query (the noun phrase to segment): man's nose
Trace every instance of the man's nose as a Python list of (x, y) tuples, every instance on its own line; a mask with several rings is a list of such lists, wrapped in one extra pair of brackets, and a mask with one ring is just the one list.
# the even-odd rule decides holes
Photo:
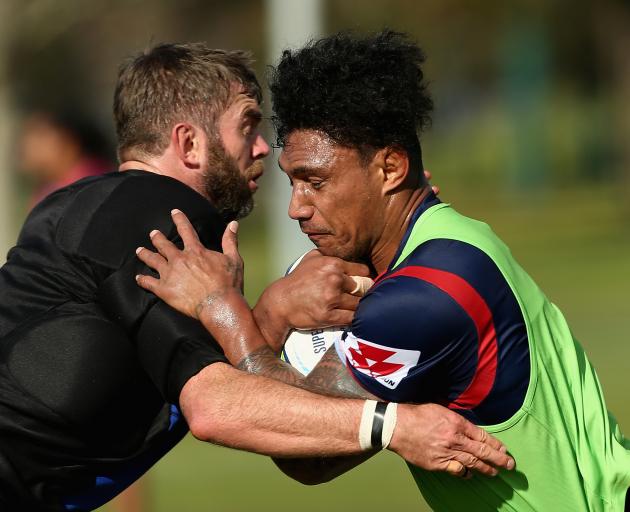
[(302, 187), (298, 184), (294, 184), (292, 191), (291, 199), (289, 205), (288, 214), (291, 219), (296, 220), (306, 220), (311, 218), (314, 212), (314, 208), (306, 199)]
[(270, 147), (262, 135), (259, 134), (256, 139), (253, 146), (252, 151), (252, 157), (255, 159), (263, 158), (267, 156), (270, 151)]

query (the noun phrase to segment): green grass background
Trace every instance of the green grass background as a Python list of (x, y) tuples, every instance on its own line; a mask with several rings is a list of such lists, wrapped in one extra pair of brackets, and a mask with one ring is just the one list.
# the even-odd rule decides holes
[[(436, 178), (443, 190), (442, 199), (452, 203), (461, 212), (489, 223), (511, 248), (514, 255), (564, 313), (576, 336), (582, 343), (599, 373), (609, 408), (617, 417), (626, 433), (630, 431), (630, 410), (627, 397), (630, 386), (629, 296), (630, 292), (630, 219), (628, 215), (628, 191), (615, 186), (590, 186), (524, 194), (458, 187), (457, 181), (445, 176)], [(402, 460), (390, 453), (382, 453), (359, 468), (329, 484), (313, 487), (303, 486), (282, 475), (268, 458), (200, 443), (189, 436), (148, 474), (147, 485), (150, 490), (149, 510), (157, 512), (340, 511), (351, 509), (377, 511), (427, 510)], [(246, 263), (247, 294), (252, 303), (269, 278), (266, 273), (266, 247), (260, 210), (244, 222), (241, 234), (241, 247)], [(103, 507), (102, 511), (113, 512), (113, 507)]]

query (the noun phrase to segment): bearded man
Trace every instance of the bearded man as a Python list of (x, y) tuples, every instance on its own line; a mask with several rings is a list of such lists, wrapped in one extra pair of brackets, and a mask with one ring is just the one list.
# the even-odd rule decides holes
[[(203, 440), (276, 456), (330, 456), (362, 453), (358, 432), (364, 401), (326, 398), (264, 377), (250, 375), (231, 366), (214, 340), (199, 323), (180, 314), (136, 285), (134, 275), (147, 270), (133, 254), (133, 248), (147, 242), (150, 229), (157, 228), (177, 242), (169, 213), (176, 206), (187, 213), (206, 247), (219, 249), (226, 222), (248, 214), (269, 147), (259, 133), (261, 90), (245, 53), (209, 49), (200, 44), (180, 45), (164, 44), (138, 56), (121, 67), (115, 94), (114, 107), (121, 172), (83, 180), (48, 195), (30, 214), (0, 273), (0, 509), (34, 511), (93, 510), (118, 494), (174, 446), (189, 430)], [(466, 449), (504, 467), (511, 460), (501, 450), (502, 444), (448, 410), (435, 406), (401, 406), (389, 448), (427, 469), (461, 471)], [(321, 281), (367, 270), (331, 258), (327, 266), (318, 265)], [(352, 299), (343, 307), (324, 307), (314, 320), (324, 323), (352, 318)], [(313, 297), (307, 301), (294, 301), (293, 312), (303, 313), (306, 305), (323, 301)], [(339, 285), (332, 287), (332, 298), (350, 295)], [(288, 316), (277, 320), (300, 326)], [(435, 423), (448, 427), (434, 431)]]

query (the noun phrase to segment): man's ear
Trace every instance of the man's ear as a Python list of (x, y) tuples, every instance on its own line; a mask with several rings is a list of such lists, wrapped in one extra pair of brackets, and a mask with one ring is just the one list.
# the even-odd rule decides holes
[(178, 157), (186, 167), (193, 168), (200, 168), (203, 157), (203, 143), (202, 145), (203, 134), (202, 130), (198, 127), (192, 124), (186, 123), (178, 123), (173, 128), (171, 134), (171, 142)]
[(378, 151), (374, 158), (374, 162), (378, 164), (382, 170), (383, 188), (383, 194), (390, 193), (405, 184), (409, 174), (409, 158), (406, 150), (398, 146), (389, 146)]

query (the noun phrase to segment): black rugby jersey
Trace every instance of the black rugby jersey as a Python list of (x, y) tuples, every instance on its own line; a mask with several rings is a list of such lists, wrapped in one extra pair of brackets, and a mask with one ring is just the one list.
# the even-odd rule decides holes
[(148, 233), (154, 228), (180, 243), (169, 212), (177, 207), (189, 217), (205, 246), (219, 251), (224, 223), (206, 199), (175, 179), (142, 171), (129, 171), (84, 179), (49, 196), (31, 212), (5, 265), (0, 270), (0, 511), (89, 510), (102, 505), (129, 485), (176, 444), (188, 430), (177, 406), (179, 394), (186, 381), (209, 363), (226, 361), (219, 347), (199, 323), (180, 314), (135, 284), (135, 274), (150, 272), (135, 256), (135, 248), (150, 245)]

